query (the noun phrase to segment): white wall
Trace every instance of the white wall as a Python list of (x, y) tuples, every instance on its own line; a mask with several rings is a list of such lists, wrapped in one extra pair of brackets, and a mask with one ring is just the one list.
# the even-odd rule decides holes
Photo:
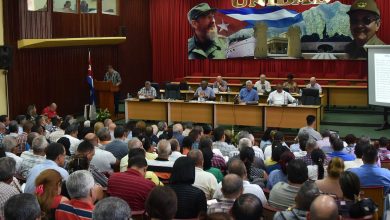
[[(6, 82), (6, 77), (4, 73), (4, 70), (0, 70), (0, 114), (8, 114), (8, 105), (7, 92), (6, 87), (7, 89)], [(0, 0), (0, 45), (4, 45), (4, 32), (3, 13), (3, 0)]]

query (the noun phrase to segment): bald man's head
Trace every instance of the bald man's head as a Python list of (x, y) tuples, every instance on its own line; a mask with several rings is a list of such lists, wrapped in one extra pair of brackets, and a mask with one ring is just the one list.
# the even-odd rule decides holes
[(93, 146), (97, 147), (95, 146), (98, 146), (98, 138), (96, 134), (92, 133), (87, 133), (84, 138), (84, 140), (90, 142)]
[(143, 145), (141, 141), (137, 138), (133, 138), (129, 140), (128, 144), (128, 148), (129, 150), (137, 148), (143, 148)]
[(228, 163), (228, 173), (231, 174), (235, 174), (239, 176), (244, 179), (246, 179), (247, 175), (247, 171), (244, 162), (239, 159), (234, 159)]
[(315, 77), (311, 77), (310, 79), (310, 83), (313, 87), (316, 83), (316, 78)]
[(260, 76), (260, 80), (263, 84), (264, 82), (266, 79), (266, 78), (265, 74), (261, 74)]
[(114, 131), (116, 127), (116, 124), (112, 122), (112, 124), (111, 122), (108, 126), (108, 128), (110, 131)]
[(221, 190), (225, 198), (231, 199), (235, 199), (239, 197), (242, 194), (243, 190), (243, 182), (242, 178), (235, 174), (229, 174), (225, 176), (222, 181), (222, 186)]
[(338, 213), (338, 207), (335, 201), (335, 199), (327, 195), (319, 195), (313, 202), (310, 207), (310, 219), (315, 220), (336, 220), (340, 219), (340, 217)]
[(187, 155), (187, 157), (191, 158), (195, 163), (196, 167), (200, 167), (203, 168), (204, 158), (203, 159), (203, 154), (200, 150), (196, 149), (194, 149), (190, 151)]

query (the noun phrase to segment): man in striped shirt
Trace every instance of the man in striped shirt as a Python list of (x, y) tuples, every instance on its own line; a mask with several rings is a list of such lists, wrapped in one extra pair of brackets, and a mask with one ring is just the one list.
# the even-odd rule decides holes
[(157, 92), (155, 88), (151, 86), (151, 82), (150, 81), (146, 81), (145, 84), (145, 86), (139, 90), (138, 95), (140, 97), (151, 98), (155, 98), (157, 96)]
[(84, 170), (80, 170), (75, 172), (70, 175), (66, 184), (67, 189), (70, 197), (71, 197), (71, 201), (62, 202), (58, 207), (55, 213), (55, 219), (62, 220), (88, 220), (92, 219), (92, 212), (94, 209), (94, 203), (98, 194), (99, 195), (101, 191), (102, 193), (102, 188), (95, 185), (94, 180), (92, 176), (88, 171)]
[[(104, 76), (104, 81), (109, 82), (113, 82), (111, 83), (115, 86), (119, 86), (122, 84), (122, 80), (120, 75), (117, 71), (113, 69), (112, 65), (108, 65), (107, 67), (107, 71)], [(114, 95), (115, 113), (117, 114), (119, 110), (119, 98), (120, 92), (115, 92)]]

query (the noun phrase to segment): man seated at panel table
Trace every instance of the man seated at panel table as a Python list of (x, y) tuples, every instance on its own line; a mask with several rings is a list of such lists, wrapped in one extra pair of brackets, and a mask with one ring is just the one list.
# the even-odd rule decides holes
[(240, 103), (255, 102), (259, 100), (259, 97), (257, 92), (254, 88), (253, 90), (253, 85), (252, 81), (248, 80), (247, 82), (246, 80), (246, 87), (241, 89), (239, 95), (239, 99)]
[(270, 93), (268, 98), (267, 101), (270, 105), (286, 105), (289, 103), (293, 103), (296, 101), (295, 98), (292, 97), (291, 94), (283, 90), (283, 88), (281, 84), (279, 82), (276, 86), (276, 90)]
[(198, 87), (194, 94), (194, 98), (197, 99), (201, 98), (200, 99), (201, 101), (214, 100), (215, 100), (215, 94), (212, 88), (208, 87), (208, 82), (204, 80), (203, 80), (200, 85), (200, 87)]
[(257, 88), (257, 92), (260, 93), (267, 93), (271, 92), (271, 86), (270, 82), (266, 80), (266, 76), (263, 74), (260, 75), (260, 80), (256, 82), (254, 86)]
[(145, 86), (139, 90), (138, 95), (141, 99), (141, 97), (144, 98), (155, 98), (157, 95), (156, 90), (155, 88), (151, 86), (151, 82), (150, 81), (146, 81), (145, 84)]
[(216, 80), (213, 85), (214, 90), (215, 89), (218, 89), (219, 92), (226, 92), (227, 90), (228, 85), (226, 81), (222, 79), (222, 77), (221, 76), (217, 76)]
[(311, 77), (310, 79), (310, 83), (306, 85), (306, 88), (317, 89), (318, 89), (320, 94), (322, 94), (322, 89), (320, 85), (316, 82), (316, 78), (315, 77)]

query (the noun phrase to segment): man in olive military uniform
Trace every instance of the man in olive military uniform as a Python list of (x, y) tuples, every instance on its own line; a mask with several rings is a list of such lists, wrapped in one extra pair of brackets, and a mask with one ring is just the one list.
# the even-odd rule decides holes
[(379, 29), (380, 25), (380, 12), (375, 1), (376, 0), (356, 0), (351, 6), (350, 10), (346, 13), (350, 16), (350, 29), (354, 40), (346, 46), (345, 50), (348, 55), (349, 59), (367, 58), (367, 52), (365, 48), (362, 47), (365, 45), (385, 45), (376, 35), (376, 33)]
[(215, 24), (214, 16), (215, 8), (211, 8), (207, 3), (202, 3), (197, 5), (190, 10), (187, 15), (189, 22), (191, 26), (194, 30), (194, 36), (188, 39), (188, 59), (226, 59), (227, 41), (227, 37), (219, 36), (217, 28)]

